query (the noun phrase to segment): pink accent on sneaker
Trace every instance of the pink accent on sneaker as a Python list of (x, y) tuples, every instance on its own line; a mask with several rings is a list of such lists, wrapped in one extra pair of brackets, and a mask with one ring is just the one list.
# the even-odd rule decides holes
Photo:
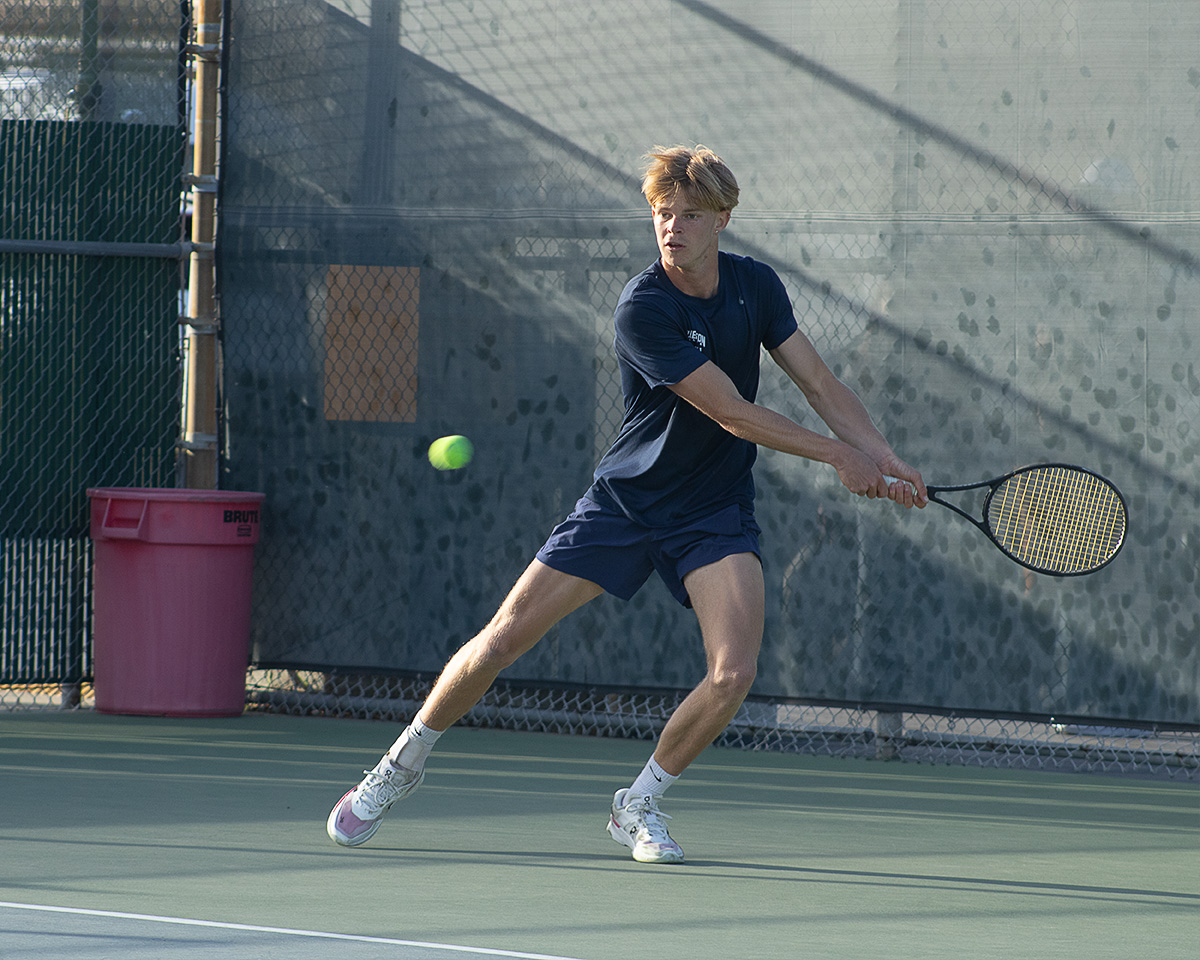
[(356, 788), (352, 788), (343, 797), (332, 811), (327, 825), (329, 834), (339, 844), (347, 846), (357, 846), (367, 841), (377, 831), (382, 819), (362, 820), (353, 814), (353, 794)]

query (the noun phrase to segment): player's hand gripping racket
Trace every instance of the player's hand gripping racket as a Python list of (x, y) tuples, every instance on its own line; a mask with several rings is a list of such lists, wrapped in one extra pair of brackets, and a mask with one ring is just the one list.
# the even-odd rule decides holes
[[(976, 483), (951, 486), (927, 486), (930, 499), (972, 521), (1005, 555), (1033, 571), (1058, 576), (1082, 575), (1101, 569), (1117, 555), (1124, 543), (1126, 530), (1126, 507), (1121, 493), (1110, 481), (1089, 470), (1066, 464), (1039, 464), (1025, 467), (1001, 477)], [(956, 505), (940, 498), (939, 494), (984, 488), (988, 489), (982, 508), (982, 519), (978, 519)]]

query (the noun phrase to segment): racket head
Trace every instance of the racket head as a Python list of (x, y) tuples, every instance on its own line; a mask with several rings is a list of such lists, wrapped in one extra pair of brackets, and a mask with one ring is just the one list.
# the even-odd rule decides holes
[(983, 509), (985, 531), (1002, 552), (1018, 563), (1037, 572), (1057, 576), (1075, 576), (1095, 572), (1112, 561), (1125, 543), (1128, 514), (1122, 493), (1107, 479), (1082, 467), (1066, 464), (1041, 464), (1023, 468), (1002, 479), (989, 491)]

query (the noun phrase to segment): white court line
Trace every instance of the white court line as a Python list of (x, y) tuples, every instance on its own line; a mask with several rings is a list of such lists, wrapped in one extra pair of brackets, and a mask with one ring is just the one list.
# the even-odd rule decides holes
[(1, 908), (141, 921), (293, 936), (379, 944), (418, 947), (434, 950), (458, 951), (466, 953), (513, 958), (520, 960), (580, 960), (575, 958), (437, 943), (285, 928), (99, 910), (0, 901)]

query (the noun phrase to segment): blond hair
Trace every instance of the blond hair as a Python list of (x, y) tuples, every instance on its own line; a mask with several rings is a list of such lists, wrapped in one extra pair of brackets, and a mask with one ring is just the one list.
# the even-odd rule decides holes
[(738, 202), (739, 188), (736, 179), (723, 161), (711, 150), (701, 145), (692, 148), (680, 145), (672, 147), (655, 146), (643, 158), (647, 163), (642, 183), (642, 192), (652, 207), (671, 201), (683, 190), (698, 207), (718, 212), (732, 210)]

